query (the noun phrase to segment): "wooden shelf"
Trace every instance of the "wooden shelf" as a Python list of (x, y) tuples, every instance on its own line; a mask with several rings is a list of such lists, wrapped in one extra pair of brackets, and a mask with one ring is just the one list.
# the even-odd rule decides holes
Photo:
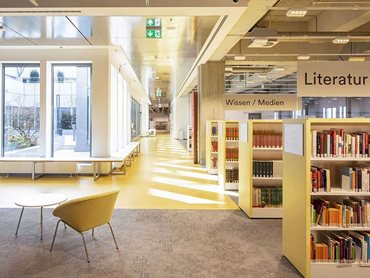
[(253, 151), (281, 151), (284, 149), (282, 148), (267, 148), (253, 147)]
[(338, 189), (334, 190), (330, 191), (332, 192), (311, 192), (311, 196), (357, 196), (362, 197), (360, 196), (366, 197), (370, 196), (370, 192), (362, 192), (346, 191)]
[(338, 161), (348, 162), (355, 161), (365, 161), (370, 162), (370, 158), (369, 157), (365, 158), (347, 157), (311, 157), (311, 161), (329, 161), (327, 162)]
[(229, 140), (225, 140), (225, 142), (233, 142), (238, 143), (240, 141), (238, 140), (231, 140), (227, 139)]
[(238, 190), (239, 188), (239, 183), (225, 183), (224, 187), (226, 191), (227, 190)]
[(359, 227), (361, 226), (355, 227), (349, 227), (347, 228), (343, 227), (325, 226), (311, 226), (311, 231), (370, 231), (370, 227)]
[(233, 164), (237, 164), (240, 162), (238, 161), (225, 161), (225, 163)]
[(352, 277), (356, 278), (369, 277), (370, 269), (369, 270), (370, 264), (368, 263), (362, 263), (358, 262), (350, 263), (343, 263), (321, 262), (310, 262), (311, 278), (324, 278), (335, 277), (339, 278), (346, 277)]
[(218, 152), (211, 152), (211, 154), (218, 154)]
[(282, 181), (283, 178), (281, 177), (252, 177), (253, 180), (259, 180), (274, 181)]

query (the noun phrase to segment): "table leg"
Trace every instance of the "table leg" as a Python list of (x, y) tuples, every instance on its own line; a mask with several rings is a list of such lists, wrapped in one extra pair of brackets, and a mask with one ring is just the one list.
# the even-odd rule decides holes
[(43, 207), (41, 207), (40, 222), (41, 236), (41, 240), (43, 240)]
[(34, 165), (37, 163), (33, 162), (32, 176), (32, 180), (35, 180), (35, 170), (36, 166)]
[(18, 234), (18, 232), (20, 225), (24, 210), (24, 207), (22, 207), (21, 213), (19, 219), (15, 235), (17, 236)]

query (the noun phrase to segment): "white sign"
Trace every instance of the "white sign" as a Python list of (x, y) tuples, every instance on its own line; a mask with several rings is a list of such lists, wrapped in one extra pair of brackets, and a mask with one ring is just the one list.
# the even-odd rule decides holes
[(240, 141), (243, 142), (248, 142), (248, 127), (247, 123), (242, 122), (241, 124), (240, 122), (240, 132), (239, 130), (240, 137)]
[(308, 61), (304, 62), (298, 62), (297, 77), (297, 82), (298, 96), (305, 97), (309, 97), (313, 96), (320, 97), (332, 96), (343, 97), (359, 97), (370, 96), (370, 62), (327, 62), (315, 62)]
[(303, 138), (303, 124), (284, 124), (284, 150), (285, 152), (297, 155), (303, 156), (303, 145), (304, 147)]
[(224, 100), (224, 110), (232, 110), (255, 111), (288, 111), (301, 110), (301, 105), (302, 103), (301, 98), (297, 98), (297, 95), (293, 94), (292, 95), (286, 94), (285, 95), (281, 94), (239, 94), (235, 95), (225, 95)]

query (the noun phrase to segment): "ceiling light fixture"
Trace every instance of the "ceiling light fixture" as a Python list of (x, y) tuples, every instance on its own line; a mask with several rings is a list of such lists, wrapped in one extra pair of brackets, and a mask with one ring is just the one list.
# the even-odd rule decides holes
[(286, 12), (286, 16), (289, 17), (304, 17), (307, 13), (307, 9), (303, 8), (292, 8), (290, 9)]
[(248, 48), (270, 48), (274, 46), (278, 43), (277, 39), (258, 38), (256, 38), (251, 41), (251, 42), (248, 46)]
[(347, 44), (350, 40), (350, 38), (348, 37), (337, 37), (331, 41), (335, 44)]
[(282, 72), (285, 71), (285, 68), (283, 67), (277, 67), (274, 69), (278, 72)]
[(161, 78), (158, 76), (156, 76), (156, 80), (159, 80)]
[(40, 5), (35, 1), (37, 0), (28, 0), (29, 2), (33, 4), (33, 6), (37, 7)]
[(235, 55), (234, 58), (234, 60), (239, 61), (244, 61), (246, 58), (246, 56), (242, 55)]
[(361, 62), (365, 61), (366, 58), (363, 56), (353, 56), (349, 58), (348, 61), (357, 62)]
[(233, 69), (233, 67), (225, 67), (225, 71), (232, 71)]
[(310, 60), (310, 56), (308, 55), (301, 55), (297, 57), (297, 60), (300, 61), (305, 61)]

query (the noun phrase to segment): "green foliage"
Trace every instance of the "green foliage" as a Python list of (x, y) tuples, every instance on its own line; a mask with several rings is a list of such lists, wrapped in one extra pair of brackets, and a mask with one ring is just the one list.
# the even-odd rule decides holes
[(72, 124), (76, 123), (75, 122), (75, 117), (69, 113), (62, 113), (61, 118), (61, 128), (64, 129), (72, 129)]

